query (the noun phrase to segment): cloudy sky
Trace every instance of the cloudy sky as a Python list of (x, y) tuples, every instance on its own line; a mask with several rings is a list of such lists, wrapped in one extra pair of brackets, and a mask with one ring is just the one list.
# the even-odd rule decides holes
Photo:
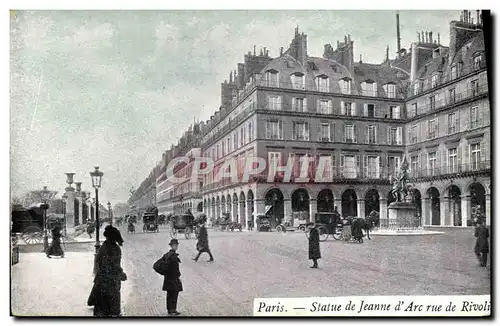
[[(348, 33), (354, 42), (356, 61), (362, 53), (364, 62), (379, 63), (385, 58), (385, 47), (389, 45), (392, 56), (396, 49), (396, 19), (393, 11), (65, 11), (11, 12), (11, 188), (14, 196), (45, 185), (61, 194), (65, 186), (65, 172), (76, 172), (75, 181), (82, 181), (84, 189), (91, 191), (89, 172), (96, 163), (104, 173), (101, 200), (126, 201), (130, 187), (137, 187), (161, 158), (162, 152), (171, 146), (194, 119), (207, 119), (220, 106), (220, 84), (254, 46), (268, 48), (271, 56), (278, 56), (280, 47), (288, 48), (296, 26), (308, 36), (308, 50), (310, 56), (321, 56), (326, 43), (334, 44)], [(406, 48), (417, 39), (417, 31), (433, 31), (434, 35), (441, 34), (441, 43), (447, 45), (449, 40), (449, 21), (459, 19), (459, 11), (400, 11), (402, 45)]]

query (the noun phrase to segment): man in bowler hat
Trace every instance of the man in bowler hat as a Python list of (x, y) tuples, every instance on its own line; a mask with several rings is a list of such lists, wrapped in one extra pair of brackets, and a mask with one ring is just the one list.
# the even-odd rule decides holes
[(180, 260), (176, 251), (177, 251), (179, 243), (177, 239), (172, 239), (169, 244), (171, 248), (169, 252), (168, 252), (153, 265), (154, 270), (158, 273), (164, 276), (164, 280), (162, 290), (166, 292), (166, 301), (167, 311), (169, 316), (177, 316), (181, 314), (177, 310), (177, 301), (179, 293), (184, 290), (180, 278), (181, 274), (179, 268)]
[(310, 267), (313, 268), (318, 268), (318, 259), (320, 259), (321, 258), (320, 247), (319, 231), (316, 227), (315, 223), (312, 222), (307, 224), (307, 227), (310, 229), (309, 234), (309, 246), (308, 251), (309, 255), (309, 259), (313, 260), (313, 266)]

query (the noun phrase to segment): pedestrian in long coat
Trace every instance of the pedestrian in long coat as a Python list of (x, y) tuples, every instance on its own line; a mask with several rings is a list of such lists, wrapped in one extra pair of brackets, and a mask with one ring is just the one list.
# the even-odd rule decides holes
[(121, 282), (128, 279), (121, 266), (121, 258), (122, 258), (120, 246), (122, 246), (123, 242), (120, 231), (115, 227), (108, 225), (105, 229), (104, 234), (105, 240), (100, 248), (96, 257), (97, 271), (94, 280), (94, 287), (88, 301), (89, 305), (94, 305), (94, 316), (111, 316), (115, 317), (120, 316), (121, 294)]
[(197, 261), (202, 253), (205, 252), (209, 254), (210, 258), (209, 262), (213, 262), (215, 260), (214, 259), (210, 250), (209, 247), (207, 230), (205, 226), (205, 221), (203, 221), (199, 231), (199, 235), (198, 240), (196, 246), (197, 251), (198, 249), (198, 253), (197, 256), (192, 260)]
[(52, 231), (52, 241), (50, 245), (47, 250), (46, 254), (48, 258), (51, 258), (51, 256), (60, 256), (62, 259), (64, 256), (64, 252), (61, 246), (61, 239), (62, 235), (61, 233), (61, 229), (59, 225), (56, 225)]
[(169, 244), (171, 246), (171, 250), (153, 264), (153, 269), (158, 273), (164, 276), (162, 290), (166, 292), (166, 307), (169, 316), (176, 316), (181, 314), (177, 310), (177, 303), (179, 292), (183, 291), (183, 287), (180, 278), (181, 275), (179, 266), (181, 262), (176, 251), (177, 251), (179, 243), (177, 239), (172, 239)]
[(321, 258), (320, 248), (319, 233), (319, 232), (314, 223), (309, 223), (308, 225), (311, 229), (310, 228), (309, 239), (309, 259), (313, 259), (313, 266), (310, 267), (312, 268), (318, 268), (318, 265), (317, 260)]
[(485, 267), (487, 263), (487, 256), (489, 252), (489, 232), (488, 228), (484, 224), (484, 220), (479, 220), (476, 227), (475, 232), (476, 242), (475, 246), (474, 251), (480, 263), (480, 266)]

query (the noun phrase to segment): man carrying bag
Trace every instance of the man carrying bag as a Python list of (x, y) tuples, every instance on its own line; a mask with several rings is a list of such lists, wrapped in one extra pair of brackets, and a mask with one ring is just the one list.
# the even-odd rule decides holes
[(153, 268), (156, 272), (164, 277), (162, 290), (167, 292), (166, 299), (167, 312), (169, 316), (177, 316), (181, 314), (177, 310), (177, 301), (179, 292), (183, 291), (182, 283), (180, 279), (181, 274), (179, 268), (180, 260), (176, 252), (179, 244), (177, 239), (172, 239), (169, 244), (172, 249), (164, 255), (164, 256), (154, 263)]

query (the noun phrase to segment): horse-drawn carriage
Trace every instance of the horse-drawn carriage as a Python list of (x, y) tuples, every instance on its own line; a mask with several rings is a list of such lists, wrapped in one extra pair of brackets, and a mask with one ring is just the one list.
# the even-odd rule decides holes
[(214, 224), (214, 230), (217, 231), (231, 231), (238, 230), (241, 232), (243, 227), (242, 227), (241, 223), (231, 221), (231, 219), (229, 213), (223, 213), (221, 218), (216, 219), (216, 220)]
[(189, 239), (194, 231), (195, 224), (194, 220), (196, 220), (192, 214), (183, 214), (181, 215), (175, 215), (171, 217), (171, 226), (170, 230), (172, 238), (177, 238), (178, 233), (184, 233), (186, 239)]
[(262, 232), (267, 232), (271, 231), (271, 217), (267, 215), (262, 214), (256, 216), (257, 230), (257, 231)]
[[(352, 242), (363, 243), (363, 238), (365, 235), (363, 229), (366, 233), (368, 239), (370, 239), (369, 232), (373, 227), (373, 222), (370, 217), (366, 219), (354, 217), (347, 217), (346, 219), (342, 220), (337, 212), (331, 213), (317, 213), (315, 216), (315, 223), (319, 233), (321, 242), (326, 241), (330, 235), (336, 240), (342, 240), (348, 242)], [(309, 232), (306, 232), (306, 236), (309, 237)]]
[(143, 232), (159, 232), (158, 221), (158, 210), (155, 206), (151, 206), (144, 212), (143, 217)]
[(43, 229), (44, 225), (43, 220), (43, 210), (39, 207), (31, 207), (27, 209), (19, 206), (20, 207), (15, 206), (12, 211), (12, 227), (11, 231), (13, 238), (21, 237), (27, 244), (41, 243), (43, 239)]

